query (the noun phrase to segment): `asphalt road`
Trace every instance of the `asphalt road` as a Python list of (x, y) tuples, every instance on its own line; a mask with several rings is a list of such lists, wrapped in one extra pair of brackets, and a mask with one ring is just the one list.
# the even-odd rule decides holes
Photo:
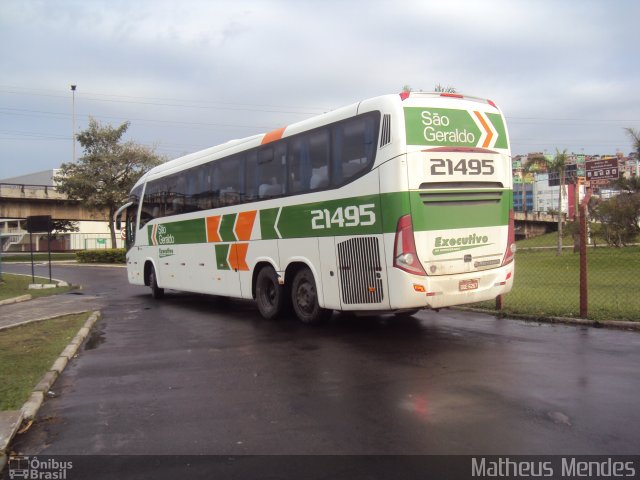
[[(15, 441), (14, 450), (26, 454), (176, 454), (180, 455), (307, 454), (465, 454), (485, 455), (546, 454), (635, 454), (640, 451), (640, 333), (533, 323), (457, 311), (422, 312), (407, 321), (386, 317), (355, 318), (336, 314), (326, 326), (308, 327), (291, 318), (274, 321), (263, 320), (252, 302), (169, 292), (164, 300), (153, 302), (147, 289), (127, 285), (124, 269), (54, 266), (54, 277), (85, 285), (82, 293), (94, 296), (104, 315), (78, 358), (72, 361), (53, 388), (57, 397), (46, 400), (36, 425)], [(19, 271), (29, 267), (4, 265), (4, 271)]]

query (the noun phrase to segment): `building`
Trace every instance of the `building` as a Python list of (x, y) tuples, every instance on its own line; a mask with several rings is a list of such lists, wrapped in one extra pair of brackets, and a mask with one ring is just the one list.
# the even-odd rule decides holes
[[(51, 242), (51, 251), (59, 251), (93, 249), (111, 248), (109, 225), (107, 221), (76, 221), (75, 225), (79, 232), (64, 232), (55, 235)], [(30, 236), (26, 229), (26, 219), (0, 219), (0, 252), (23, 251), (40, 251), (46, 251), (48, 247), (46, 234), (34, 234)], [(0, 180), (0, 185), (25, 189), (46, 191), (55, 188), (55, 177), (60, 169), (51, 169), (22, 176), (8, 178)], [(122, 247), (124, 243), (119, 233), (116, 238), (118, 247)]]
[[(559, 186), (549, 186), (549, 173), (541, 173), (535, 175), (535, 182), (533, 185), (533, 194), (534, 198), (533, 203), (534, 206), (533, 211), (549, 213), (550, 212), (558, 212)], [(566, 194), (563, 195), (560, 207), (560, 211), (568, 213), (568, 199)]]
[(523, 212), (523, 188), (524, 188), (526, 212), (530, 212), (534, 211), (534, 184), (530, 183), (522, 183), (520, 182), (516, 183), (514, 177), (513, 194), (514, 211), (519, 212)]

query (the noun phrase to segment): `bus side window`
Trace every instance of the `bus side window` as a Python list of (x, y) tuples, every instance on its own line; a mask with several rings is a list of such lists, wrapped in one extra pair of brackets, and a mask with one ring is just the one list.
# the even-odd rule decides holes
[(259, 175), (257, 163), (257, 151), (254, 150), (247, 153), (245, 168), (245, 184), (244, 199), (248, 202), (254, 201), (258, 199)]
[(140, 218), (140, 223), (139, 228), (141, 228), (150, 221), (161, 216), (161, 195), (160, 191), (162, 187), (162, 182), (157, 181), (147, 183), (143, 200)]
[(308, 137), (309, 151), (309, 155), (311, 166), (311, 175), (309, 183), (309, 189), (313, 190), (325, 188), (329, 185), (329, 170), (330, 148), (330, 139), (328, 130), (318, 130), (320, 131), (311, 132)]
[(293, 194), (304, 192), (309, 190), (309, 185), (311, 174), (311, 167), (308, 144), (306, 137), (300, 136), (291, 141), (289, 146), (288, 165), (289, 176), (288, 181), (288, 193)]
[(241, 203), (240, 195), (243, 189), (242, 186), (244, 179), (243, 157), (237, 156), (224, 159), (215, 163), (218, 168), (216, 175), (216, 183), (220, 186), (219, 190), (220, 200), (219, 199), (220, 206), (229, 206)]
[(270, 198), (282, 195), (284, 192), (286, 173), (286, 142), (279, 142), (274, 146), (269, 146), (258, 151), (257, 169), (258, 171), (258, 198)]
[(174, 214), (179, 214), (187, 212), (186, 205), (186, 199), (187, 183), (185, 175), (180, 175), (176, 177), (175, 185), (175, 189), (174, 196), (172, 201), (173, 205)]
[(301, 193), (326, 188), (329, 184), (330, 140), (329, 130), (321, 129), (294, 137), (289, 143), (288, 168), (289, 175), (288, 182), (288, 193)]
[(206, 193), (206, 202), (207, 208), (216, 208), (220, 206), (220, 189), (219, 182), (220, 176), (219, 171), (219, 167), (216, 163), (212, 163), (207, 166), (207, 177), (208, 189)]
[(184, 212), (190, 212), (197, 211), (200, 209), (198, 205), (198, 195), (200, 191), (200, 168), (192, 168), (186, 171), (186, 184), (184, 194)]
[(163, 200), (164, 212), (163, 216), (167, 216), (174, 215), (178, 213), (179, 205), (177, 194), (177, 176), (169, 176), (163, 178), (165, 186)]
[(374, 115), (367, 115), (352, 119), (334, 126), (333, 157), (334, 162), (333, 167), (334, 179), (333, 184), (338, 185), (346, 183), (359, 176), (370, 167), (373, 163), (377, 141), (377, 126), (379, 122)]

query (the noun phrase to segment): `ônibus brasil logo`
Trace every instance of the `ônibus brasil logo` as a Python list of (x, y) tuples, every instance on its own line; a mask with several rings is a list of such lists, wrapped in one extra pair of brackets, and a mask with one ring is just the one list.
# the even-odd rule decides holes
[(53, 458), (42, 458), (17, 455), (10, 455), (8, 463), (8, 471), (10, 479), (57, 480), (66, 480), (68, 478), (68, 472), (73, 469), (73, 462), (69, 461), (63, 461)]
[(461, 251), (490, 245), (488, 236), (472, 234), (471, 235), (460, 237), (456, 237), (448, 238), (440, 236), (435, 238), (435, 247), (433, 250), (433, 255), (439, 255)]
[(160, 245), (175, 244), (175, 239), (173, 235), (167, 232), (167, 230), (165, 226), (161, 224), (157, 224), (153, 226), (151, 237), (152, 242), (154, 246)]

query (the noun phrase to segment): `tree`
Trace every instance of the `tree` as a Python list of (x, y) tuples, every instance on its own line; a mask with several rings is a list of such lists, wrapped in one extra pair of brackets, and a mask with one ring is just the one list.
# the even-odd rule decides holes
[[(591, 217), (599, 222), (599, 233), (610, 246), (621, 247), (633, 242), (640, 233), (640, 178), (636, 176), (623, 177), (611, 182), (611, 186), (620, 190), (620, 194), (605, 200), (598, 198), (592, 197), (589, 204)], [(633, 146), (640, 159), (640, 132), (631, 128), (625, 128), (632, 140)]]
[[(439, 83), (437, 83), (434, 87), (434, 92), (443, 93), (456, 93), (457, 91), (455, 87), (451, 86), (446, 86), (446, 87)], [(406, 84), (402, 87), (402, 92), (410, 93), (414, 90), (413, 89), (410, 85)], [(422, 92), (422, 90), (419, 91)]]
[(526, 164), (522, 168), (522, 192), (521, 190), (524, 219), (524, 236), (527, 237), (527, 218), (526, 195), (526, 178), (531, 174), (543, 171), (547, 171), (547, 159), (541, 154), (537, 154), (527, 158)]
[(527, 162), (523, 165), (521, 174), (522, 176), (522, 190), (521, 192), (524, 218), (524, 231), (525, 239), (527, 236), (527, 221), (526, 198), (526, 179), (529, 175), (542, 172), (548, 172), (550, 164), (546, 157), (541, 153), (533, 154), (527, 157)]
[(58, 191), (67, 194), (70, 198), (82, 200), (89, 209), (108, 211), (108, 219), (112, 248), (116, 247), (116, 237), (112, 218), (118, 207), (127, 200), (129, 191), (140, 176), (151, 168), (161, 163), (164, 159), (149, 148), (132, 142), (122, 142), (122, 138), (130, 125), (128, 121), (116, 128), (109, 125), (103, 125), (91, 117), (88, 128), (77, 135), (78, 141), (84, 150), (84, 155), (75, 163), (62, 163), (60, 174), (55, 177)]
[(447, 86), (445, 87), (439, 83), (435, 85), (434, 90), (435, 92), (444, 93), (456, 93), (457, 91), (455, 87), (451, 86)]
[(632, 128), (625, 128), (625, 130), (629, 137), (632, 139), (633, 147), (636, 151), (636, 153), (638, 157), (639, 160), (640, 158), (640, 131), (637, 130)]
[(564, 193), (565, 179), (565, 169), (567, 164), (568, 156), (566, 149), (561, 152), (556, 149), (556, 154), (553, 160), (548, 163), (548, 171), (557, 173), (559, 177), (558, 209), (558, 232), (557, 251), (557, 255), (562, 255), (562, 197)]
[(67, 220), (55, 220), (51, 219), (51, 231), (48, 235), (50, 241), (52, 241), (59, 238), (62, 234), (69, 232), (79, 232), (79, 225), (77, 221)]
[(638, 224), (640, 217), (640, 193), (623, 192), (620, 194), (607, 200), (595, 199), (592, 203), (591, 214), (595, 220), (600, 222), (600, 233), (603, 238), (610, 246), (621, 247), (633, 242), (640, 231)]
[(618, 247), (625, 246), (633, 241), (640, 232), (640, 179), (636, 177), (626, 178), (622, 177), (611, 184), (621, 190), (620, 194), (606, 200), (599, 199), (594, 202), (593, 217), (601, 223), (601, 230), (603, 238), (609, 245)]

